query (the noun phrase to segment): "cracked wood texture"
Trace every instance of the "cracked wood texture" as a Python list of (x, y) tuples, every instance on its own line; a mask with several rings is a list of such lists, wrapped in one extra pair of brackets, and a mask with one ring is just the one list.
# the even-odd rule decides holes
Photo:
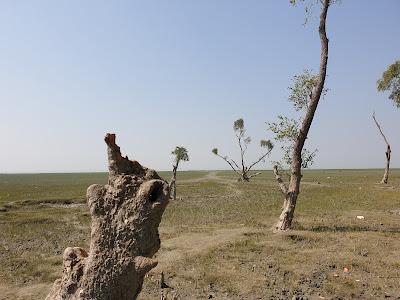
[(162, 215), (169, 200), (169, 188), (167, 183), (159, 177), (155, 171), (142, 166), (136, 161), (132, 161), (121, 155), (120, 149), (115, 142), (115, 134), (106, 134), (105, 141), (107, 145), (109, 174), (108, 185), (91, 185), (87, 191), (87, 203), (90, 210), (92, 222), (90, 248), (88, 252), (78, 247), (70, 247), (65, 250), (63, 256), (63, 271), (62, 278), (55, 281), (46, 300), (71, 299), (94, 299), (98, 300), (105, 299), (113, 300), (136, 299), (141, 290), (145, 274), (157, 265), (157, 261), (151, 258), (159, 250), (160, 242), (158, 228)]

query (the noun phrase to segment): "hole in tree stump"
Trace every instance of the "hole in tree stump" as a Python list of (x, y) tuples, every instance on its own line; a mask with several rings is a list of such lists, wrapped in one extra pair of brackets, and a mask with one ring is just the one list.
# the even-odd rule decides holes
[(153, 187), (150, 193), (149, 197), (149, 201), (152, 203), (156, 202), (159, 197), (163, 194), (163, 186), (160, 182), (156, 182)]

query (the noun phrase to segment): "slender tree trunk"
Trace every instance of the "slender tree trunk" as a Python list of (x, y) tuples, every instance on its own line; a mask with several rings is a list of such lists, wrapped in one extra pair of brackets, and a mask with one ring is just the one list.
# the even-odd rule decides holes
[(247, 173), (242, 170), (241, 175), (238, 179), (238, 182), (249, 182), (250, 180), (250, 179), (247, 174)]
[(275, 230), (279, 231), (282, 230), (287, 230), (291, 228), (295, 210), (297, 199), (299, 191), (301, 176), (292, 175), (288, 190), (289, 191), (285, 194), (285, 198), (283, 204), (282, 211), (277, 224), (276, 225)]
[[(281, 190), (285, 197), (283, 204), (282, 211), (278, 222), (275, 228), (276, 231), (282, 230), (286, 230), (291, 228), (293, 218), (299, 190), (301, 176), (293, 176), (293, 172), (290, 178), (289, 186), (286, 185), (278, 172), (278, 167), (274, 165), (274, 171), (276, 179), (277, 180)], [(298, 182), (293, 182), (293, 180), (298, 180)]]
[(390, 164), (391, 154), (391, 150), (390, 145), (387, 145), (386, 158), (386, 165), (384, 175), (382, 179), (381, 183), (386, 184), (388, 183), (389, 173)]
[(250, 175), (249, 175), (248, 171), (244, 171), (246, 172), (241, 174), (241, 177), (238, 178), (239, 183), (240, 182), (250, 182), (251, 178), (255, 177), (263, 173), (259, 172), (257, 172)]
[(173, 166), (173, 175), (170, 184), (170, 190), (172, 195), (172, 199), (175, 200), (176, 200), (176, 178), (177, 174), (178, 162)]
[(87, 191), (87, 202), (92, 219), (90, 248), (88, 252), (78, 247), (70, 247), (65, 250), (63, 256), (63, 271), (62, 278), (55, 281), (52, 289), (46, 299), (51, 300), (129, 300), (136, 299), (141, 290), (145, 274), (157, 265), (157, 261), (151, 258), (158, 250), (160, 246), (158, 227), (165, 208), (169, 200), (169, 191), (168, 184), (158, 176), (156, 172), (142, 166), (136, 161), (131, 161), (126, 157), (121, 156), (120, 149), (115, 143), (115, 134), (107, 134), (105, 141), (108, 147), (109, 178), (107, 185), (91, 185)]
[(240, 181), (245, 182), (249, 182), (249, 177), (248, 179), (246, 168), (244, 162), (244, 153), (243, 148), (241, 144), (241, 140), (239, 137), (238, 141), (240, 149), (241, 155), (241, 172), (241, 176), (239, 180)]
[(391, 147), (387, 139), (382, 130), (380, 125), (377, 120), (374, 113), (372, 117), (376, 125), (386, 144), (387, 145), (387, 149), (385, 153), (386, 157), (386, 163), (384, 175), (380, 183), (385, 184), (389, 183), (388, 182), (389, 172), (390, 167), (391, 151)]
[(302, 157), (301, 156), (304, 145), (306, 139), (314, 117), (324, 86), (326, 76), (328, 57), (328, 40), (326, 34), (326, 21), (330, 0), (324, 0), (322, 6), (322, 10), (320, 15), (319, 32), (321, 47), (321, 52), (319, 73), (317, 86), (315, 91), (312, 96), (294, 146), (292, 154), (292, 158), (291, 173), (289, 185), (285, 194), (283, 209), (278, 222), (275, 227), (277, 231), (290, 229), (292, 225), (297, 200), (300, 190)]

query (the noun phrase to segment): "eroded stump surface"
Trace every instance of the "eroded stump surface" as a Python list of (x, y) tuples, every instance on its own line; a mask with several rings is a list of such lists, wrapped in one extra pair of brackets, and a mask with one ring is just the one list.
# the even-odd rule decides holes
[(169, 191), (168, 184), (158, 176), (155, 171), (142, 166), (136, 161), (132, 161), (121, 155), (120, 148), (115, 144), (115, 134), (106, 134), (105, 141), (108, 147), (109, 176), (108, 185), (91, 185), (87, 191), (87, 203), (90, 210), (92, 220), (90, 248), (88, 252), (78, 247), (72, 247), (65, 249), (63, 257), (63, 274), (61, 279), (56, 280), (51, 291), (46, 299), (50, 300), (57, 299), (135, 299), (140, 292), (145, 274), (157, 265), (157, 261), (151, 258), (158, 250), (160, 246), (158, 227), (169, 198)]

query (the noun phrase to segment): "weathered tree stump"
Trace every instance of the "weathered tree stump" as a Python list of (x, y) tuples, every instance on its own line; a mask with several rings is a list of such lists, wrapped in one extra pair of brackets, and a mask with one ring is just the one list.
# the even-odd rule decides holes
[(120, 148), (115, 144), (115, 134), (107, 134), (105, 139), (108, 149), (109, 179), (106, 185), (91, 185), (87, 191), (87, 203), (90, 210), (92, 220), (90, 248), (88, 252), (78, 247), (70, 247), (65, 250), (63, 256), (63, 273), (62, 278), (55, 281), (51, 291), (46, 299), (50, 300), (67, 299), (106, 299), (111, 300), (136, 299), (141, 290), (145, 274), (157, 265), (157, 261), (151, 258), (158, 250), (160, 246), (158, 228), (163, 212), (169, 200), (169, 188), (167, 183), (159, 177), (155, 171), (142, 166), (137, 162), (121, 156)]

